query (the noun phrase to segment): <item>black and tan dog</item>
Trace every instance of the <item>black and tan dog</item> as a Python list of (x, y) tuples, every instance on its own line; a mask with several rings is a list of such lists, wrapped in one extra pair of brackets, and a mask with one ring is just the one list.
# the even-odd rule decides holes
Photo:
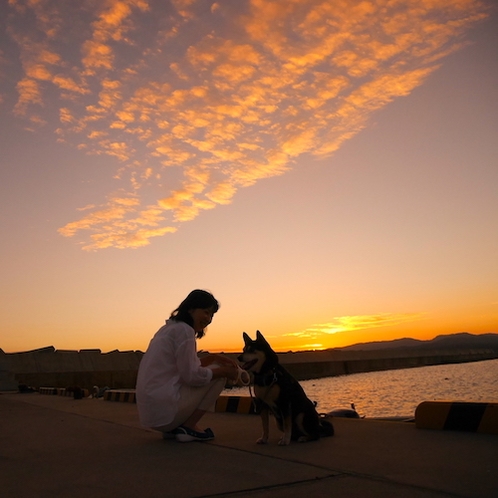
[(334, 432), (333, 425), (319, 416), (312, 401), (306, 395), (300, 384), (279, 362), (278, 357), (261, 333), (256, 331), (256, 340), (252, 340), (244, 331), (243, 336), (245, 344), (242, 354), (238, 358), (242, 364), (242, 368), (252, 373), (254, 378), (254, 391), (257, 407), (262, 417), (263, 431), (262, 437), (256, 441), (260, 444), (268, 443), (269, 427), (269, 410), (274, 414), (279, 429), (284, 433), (279, 442), (280, 445), (288, 445), (291, 440), (302, 442), (316, 440), (325, 436), (332, 436)]

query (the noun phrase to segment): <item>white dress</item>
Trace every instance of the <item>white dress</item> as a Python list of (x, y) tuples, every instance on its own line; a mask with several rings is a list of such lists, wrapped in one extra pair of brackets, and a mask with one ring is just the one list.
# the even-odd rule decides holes
[(138, 372), (136, 388), (136, 398), (140, 421), (144, 427), (156, 428), (168, 426), (177, 416), (180, 404), (180, 393), (184, 388), (206, 386), (211, 382), (213, 374), (211, 368), (202, 367), (197, 354), (196, 342), (194, 329), (186, 323), (173, 320), (167, 320), (165, 325), (159, 329), (152, 339), (146, 352), (141, 361)]

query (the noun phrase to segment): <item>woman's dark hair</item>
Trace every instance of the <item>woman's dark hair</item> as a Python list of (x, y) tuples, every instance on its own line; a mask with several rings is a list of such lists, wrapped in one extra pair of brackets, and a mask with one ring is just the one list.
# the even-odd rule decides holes
[[(170, 318), (176, 321), (182, 321), (193, 327), (194, 323), (189, 311), (195, 309), (212, 309), (215, 314), (219, 308), (219, 304), (212, 294), (203, 290), (196, 289), (189, 293), (189, 294), (181, 304), (171, 313)], [(196, 332), (196, 337), (200, 339), (205, 335), (205, 331)]]

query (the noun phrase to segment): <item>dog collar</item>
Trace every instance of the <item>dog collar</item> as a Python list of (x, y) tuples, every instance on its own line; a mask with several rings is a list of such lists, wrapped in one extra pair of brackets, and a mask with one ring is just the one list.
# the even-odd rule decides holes
[(277, 382), (277, 373), (275, 369), (270, 372), (271, 373), (265, 374), (255, 374), (254, 377), (254, 383), (257, 385), (267, 387), (265, 386), (270, 386)]

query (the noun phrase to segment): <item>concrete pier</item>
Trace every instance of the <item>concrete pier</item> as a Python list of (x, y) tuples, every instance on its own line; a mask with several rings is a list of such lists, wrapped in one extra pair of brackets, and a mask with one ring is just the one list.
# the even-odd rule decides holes
[(286, 498), (290, 496), (400, 498), (496, 498), (498, 486), (498, 436), (478, 433), (417, 429), (414, 423), (334, 418), (336, 436), (309, 443), (296, 443), (283, 447), (276, 444), (279, 437), (274, 421), (270, 421), (270, 445), (254, 444), (261, 431), (259, 416), (230, 413), (212, 413), (206, 415), (202, 422), (213, 429), (217, 438), (207, 443), (179, 443), (174, 440), (163, 440), (158, 433), (140, 427), (135, 403), (113, 402), (88, 398), (77, 400), (68, 397), (33, 394), (0, 394), (0, 494), (6, 498), (54, 498), (162, 497), (182, 498), (222, 497)]

